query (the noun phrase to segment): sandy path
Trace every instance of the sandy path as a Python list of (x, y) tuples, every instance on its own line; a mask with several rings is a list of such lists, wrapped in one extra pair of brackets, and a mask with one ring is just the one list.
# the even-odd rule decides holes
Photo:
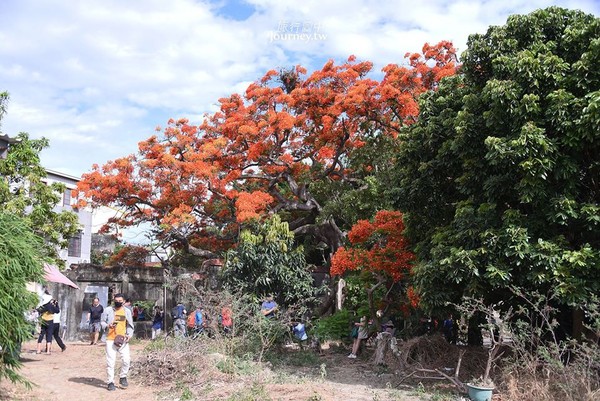
[[(24, 365), (20, 373), (35, 384), (32, 390), (28, 390), (21, 386), (6, 381), (0, 382), (0, 401), (102, 401), (106, 400), (137, 401), (177, 400), (182, 392), (169, 385), (161, 387), (151, 387), (143, 385), (138, 376), (130, 376), (128, 389), (118, 389), (110, 393), (106, 388), (105, 346), (90, 346), (87, 342), (67, 343), (67, 349), (64, 353), (59, 350), (51, 355), (35, 354), (36, 343), (31, 341), (23, 345), (22, 358)], [(288, 376), (282, 383), (273, 372), (260, 379), (253, 375), (237, 377), (232, 381), (216, 381), (211, 384), (212, 390), (202, 392), (197, 399), (214, 401), (227, 399), (237, 392), (246, 391), (246, 398), (249, 389), (258, 382), (268, 394), (267, 398), (278, 401), (304, 401), (313, 399), (323, 401), (370, 401), (374, 400), (387, 401), (417, 401), (421, 399), (410, 392), (399, 390), (387, 390), (383, 384), (388, 380), (393, 380), (393, 374), (379, 375), (371, 371), (369, 363), (359, 360), (348, 360), (345, 355), (330, 354), (321, 358), (321, 362), (327, 366), (327, 378), (319, 378), (319, 366), (315, 366), (293, 369), (298, 376)], [(141, 356), (146, 341), (132, 345), (132, 360), (134, 361)], [(116, 366), (120, 367), (119, 358)]]
[[(20, 373), (35, 384), (32, 390), (27, 390), (20, 386), (14, 386), (4, 380), (0, 385), (0, 400), (38, 401), (92, 401), (109, 400), (148, 401), (156, 399), (151, 389), (137, 382), (134, 377), (129, 379), (129, 388), (124, 390), (117, 387), (117, 391), (109, 392), (106, 388), (106, 374), (105, 351), (104, 346), (92, 346), (87, 343), (66, 343), (67, 349), (62, 353), (55, 343), (53, 349), (59, 350), (50, 355), (35, 354), (36, 343), (32, 341), (23, 345), (22, 358), (24, 365)], [(132, 350), (132, 360), (136, 357), (135, 353), (141, 349), (142, 345), (133, 345)], [(117, 368), (121, 367), (117, 356)]]

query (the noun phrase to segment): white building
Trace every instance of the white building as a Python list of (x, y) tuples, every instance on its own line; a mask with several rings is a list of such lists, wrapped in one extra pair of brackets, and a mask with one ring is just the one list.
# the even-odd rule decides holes
[(66, 189), (62, 195), (61, 200), (53, 209), (58, 212), (65, 210), (71, 211), (77, 214), (80, 226), (80, 230), (76, 235), (69, 239), (69, 244), (68, 249), (64, 249), (60, 251), (60, 256), (66, 263), (67, 268), (70, 264), (89, 263), (91, 260), (91, 245), (92, 223), (92, 212), (87, 210), (75, 207), (78, 200), (71, 197), (73, 191), (81, 178), (47, 169), (46, 170), (47, 176), (43, 180), (47, 185), (56, 182), (66, 185)]

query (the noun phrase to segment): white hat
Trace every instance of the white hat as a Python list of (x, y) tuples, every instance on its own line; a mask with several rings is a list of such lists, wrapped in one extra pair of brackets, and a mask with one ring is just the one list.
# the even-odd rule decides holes
[(42, 300), (41, 304), (44, 305), (51, 301), (52, 300), (52, 296), (44, 293), (42, 296)]

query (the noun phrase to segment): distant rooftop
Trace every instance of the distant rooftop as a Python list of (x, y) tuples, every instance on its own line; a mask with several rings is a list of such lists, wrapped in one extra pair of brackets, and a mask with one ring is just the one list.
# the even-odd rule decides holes
[(45, 169), (48, 174), (51, 175), (67, 178), (72, 180), (79, 181), (81, 180), (81, 177), (78, 177), (67, 174), (46, 168), (47, 169)]

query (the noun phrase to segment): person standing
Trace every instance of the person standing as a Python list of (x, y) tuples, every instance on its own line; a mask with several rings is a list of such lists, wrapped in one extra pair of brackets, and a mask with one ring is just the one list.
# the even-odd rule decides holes
[(449, 343), (455, 344), (456, 342), (456, 336), (454, 324), (453, 315), (449, 313), (448, 318), (444, 320), (443, 325), (443, 332), (444, 336)]
[(163, 327), (163, 312), (161, 307), (157, 306), (155, 308), (155, 313), (153, 318), (152, 329), (152, 340), (156, 339), (160, 334)]
[(104, 311), (103, 307), (100, 303), (99, 298), (95, 297), (93, 300), (92, 304), (89, 309), (87, 319), (89, 325), (90, 333), (90, 345), (93, 345), (97, 343), (99, 338), (99, 334), (101, 330), (101, 318)]
[(54, 313), (53, 316), (53, 337), (56, 342), (61, 349), (63, 353), (67, 348), (62, 339), (60, 336), (61, 318), (61, 312), (59, 311), (58, 313)]
[(300, 343), (300, 347), (301, 345), (301, 348), (308, 338), (305, 325), (300, 321), (293, 323), (292, 331), (296, 338)]
[(367, 317), (363, 316), (360, 320), (361, 321), (354, 324), (358, 327), (358, 332), (357, 336), (354, 340), (352, 351), (348, 358), (354, 359), (357, 358), (357, 354), (361, 344), (361, 341), (368, 338), (368, 332)]
[(182, 337), (186, 336), (186, 316), (187, 312), (184, 306), (181, 301), (171, 310), (172, 318), (174, 319), (173, 323), (174, 327), (174, 332), (176, 337)]
[(143, 306), (138, 306), (138, 320), (141, 321), (145, 321), (146, 319), (146, 312)]
[(136, 322), (138, 319), (139, 308), (137, 304), (133, 305), (132, 314), (134, 322)]
[(263, 315), (264, 316), (268, 318), (274, 318), (278, 306), (276, 302), (274, 300), (273, 295), (268, 295), (265, 300), (262, 304), (261, 307), (261, 311)]
[(195, 313), (194, 326), (194, 334), (197, 335), (201, 334), (204, 330), (205, 323), (204, 318), (204, 312), (203, 307), (199, 305), (196, 309)]
[(223, 329), (224, 334), (230, 334), (232, 329), (233, 324), (232, 313), (231, 309), (228, 307), (223, 307), (221, 313), (221, 322)]
[(124, 298), (123, 294), (115, 294), (113, 300), (113, 306), (105, 308), (101, 321), (103, 327), (107, 328), (106, 343), (107, 378), (108, 383), (107, 388), (110, 392), (116, 389), (114, 382), (116, 356), (118, 352), (121, 357), (122, 364), (119, 377), (119, 384), (121, 388), (128, 388), (127, 376), (130, 366), (131, 357), (130, 352), (129, 341), (133, 334), (134, 330), (134, 325), (131, 310), (124, 306)]
[(41, 315), (41, 330), (38, 338), (36, 354), (42, 354), (42, 342), (45, 337), (46, 343), (45, 351), (47, 355), (51, 355), (51, 348), (54, 325), (54, 313), (60, 312), (57, 303), (46, 290), (42, 298), (41, 304), (38, 308), (38, 311)]

